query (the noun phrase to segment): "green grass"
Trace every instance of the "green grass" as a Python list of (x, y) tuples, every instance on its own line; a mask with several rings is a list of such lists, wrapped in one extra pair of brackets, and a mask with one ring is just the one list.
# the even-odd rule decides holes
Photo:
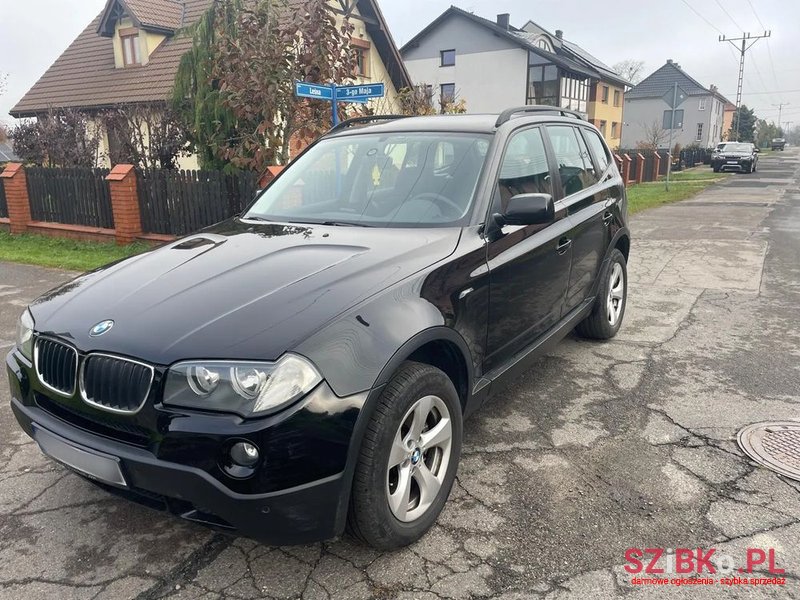
[(21, 234), (13, 235), (0, 230), (0, 261), (8, 261), (80, 271), (87, 271), (117, 260), (148, 250), (152, 246), (145, 243), (136, 243), (125, 246), (119, 246), (113, 243), (89, 242), (31, 234)]
[(714, 183), (727, 177), (727, 174), (717, 174), (703, 170), (693, 169), (672, 174), (669, 192), (665, 188), (665, 181), (661, 180), (657, 182), (645, 183), (632, 185), (627, 188), (627, 195), (629, 204), (628, 211), (632, 214), (661, 205), (688, 199), (701, 192)]

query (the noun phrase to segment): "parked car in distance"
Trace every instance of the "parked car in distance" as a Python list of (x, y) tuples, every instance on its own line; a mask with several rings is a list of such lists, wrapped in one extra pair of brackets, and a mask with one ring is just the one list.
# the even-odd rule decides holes
[(784, 151), (786, 143), (785, 138), (774, 138), (771, 142), (771, 148), (773, 151), (778, 150)]
[(629, 240), (626, 191), (610, 151), (597, 129), (572, 111), (529, 105), (493, 116), (367, 117), (344, 122), (307, 148), (241, 215), (154, 250), (84, 275), (34, 300), (20, 319), (16, 344), (7, 357), (13, 414), (43, 452), (109, 491), (194, 521), (275, 544), (303, 543), (336, 537), (346, 529), (365, 543), (388, 550), (418, 540), (435, 522), (449, 495), (461, 454), (463, 420), (572, 329), (589, 338), (611, 339), (621, 327), (626, 307)]
[(717, 152), (712, 158), (711, 164), (712, 168), (715, 173), (719, 172), (732, 171), (746, 173), (751, 173), (757, 171), (758, 155), (758, 150), (752, 143), (738, 142), (726, 142)]

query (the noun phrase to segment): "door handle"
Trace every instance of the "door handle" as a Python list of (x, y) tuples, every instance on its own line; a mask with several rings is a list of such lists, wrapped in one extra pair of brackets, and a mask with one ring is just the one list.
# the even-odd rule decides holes
[(567, 238), (561, 238), (558, 245), (556, 249), (559, 255), (563, 255), (569, 248), (572, 244), (572, 240)]
[(604, 225), (608, 226), (613, 220), (614, 218), (614, 214), (609, 211), (608, 211), (604, 213), (603, 217), (603, 221)]

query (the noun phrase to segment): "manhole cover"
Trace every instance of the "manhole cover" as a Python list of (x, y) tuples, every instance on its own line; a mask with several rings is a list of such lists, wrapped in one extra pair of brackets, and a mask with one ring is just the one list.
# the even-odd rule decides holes
[(769, 422), (753, 424), (746, 427), (739, 432), (737, 437), (739, 446), (754, 461), (782, 475), (800, 481), (800, 422), (790, 421), (783, 422)]

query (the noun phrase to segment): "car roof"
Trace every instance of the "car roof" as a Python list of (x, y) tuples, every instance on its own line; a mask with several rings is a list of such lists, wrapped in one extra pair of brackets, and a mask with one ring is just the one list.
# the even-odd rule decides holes
[[(500, 115), (496, 114), (457, 114), (408, 117), (399, 117), (395, 119), (378, 121), (364, 124), (359, 124), (330, 133), (329, 136), (336, 137), (361, 133), (397, 133), (420, 132), (449, 132), (494, 134), (497, 130), (496, 124)], [(513, 116), (509, 119), (515, 122), (522, 120), (527, 123), (548, 122), (556, 122), (574, 124), (588, 124), (583, 120), (579, 120), (573, 117), (564, 117), (553, 114), (540, 114)], [(560, 110), (554, 107), (554, 111)]]

